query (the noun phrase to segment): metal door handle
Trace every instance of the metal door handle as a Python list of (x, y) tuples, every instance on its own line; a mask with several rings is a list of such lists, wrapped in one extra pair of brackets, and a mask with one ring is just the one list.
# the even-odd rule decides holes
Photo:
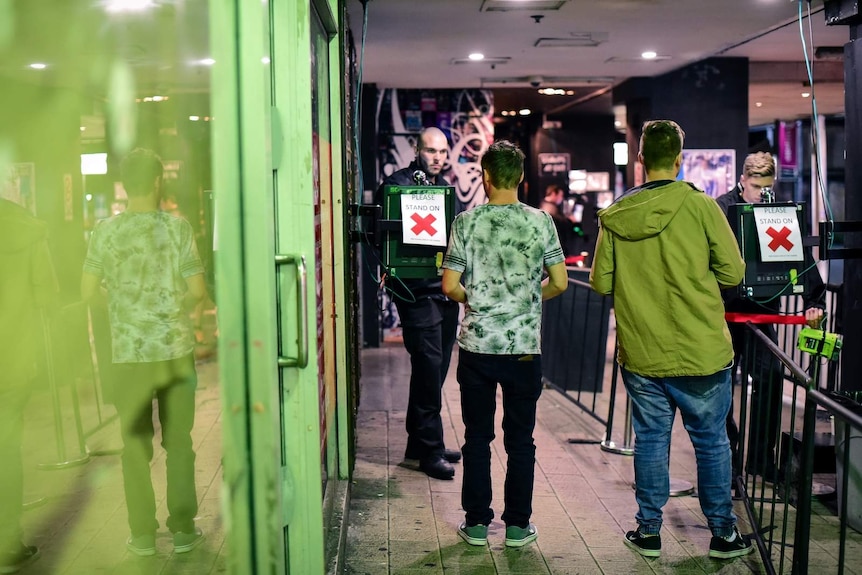
[(284, 265), (294, 265), (296, 270), (296, 286), (298, 291), (297, 304), (297, 315), (298, 319), (297, 330), (297, 358), (279, 355), (277, 363), (279, 367), (290, 367), (305, 368), (308, 364), (308, 343), (307, 278), (305, 256), (295, 255), (275, 255), (275, 262), (277, 267)]

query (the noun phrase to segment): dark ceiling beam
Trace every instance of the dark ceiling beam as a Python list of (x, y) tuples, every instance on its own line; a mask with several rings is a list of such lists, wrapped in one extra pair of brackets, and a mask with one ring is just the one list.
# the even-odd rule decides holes
[[(809, 78), (805, 63), (780, 61), (776, 62), (756, 61), (751, 61), (749, 65), (749, 83), (789, 82), (808, 82)], [(822, 82), (844, 82), (844, 61), (814, 61), (812, 65), (813, 78), (815, 83)]]

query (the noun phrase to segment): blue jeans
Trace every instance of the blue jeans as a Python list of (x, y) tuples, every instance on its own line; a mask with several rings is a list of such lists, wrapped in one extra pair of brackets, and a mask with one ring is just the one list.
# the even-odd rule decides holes
[(709, 376), (673, 377), (660, 378), (643, 376), (621, 369), (623, 380), (632, 402), (633, 426), (636, 435), (634, 460), (636, 488), (636, 498), (639, 508), (636, 518), (641, 532), (645, 534), (658, 534), (662, 525), (662, 509), (669, 497), (669, 461), (671, 434), (677, 407), (680, 412), (694, 448), (697, 465), (697, 487), (700, 504), (713, 536), (729, 536), (737, 520), (732, 510), (731, 489), (731, 454), (725, 424), (731, 401), (731, 366)]
[(489, 524), (495, 515), (490, 505), (492, 500), (490, 444), (495, 435), (496, 385), (500, 384), (502, 390), (504, 447), (508, 456), (504, 493), (505, 508), (501, 518), (507, 526), (527, 527), (531, 516), (535, 458), (535, 447), (533, 436), (536, 418), (536, 406), (542, 390), (541, 373), (541, 355), (500, 355), (478, 354), (461, 349), (457, 369), (457, 377), (461, 391), (462, 416), (465, 427), (465, 443), (462, 448), (464, 471), (462, 489), (462, 505), (467, 525)]

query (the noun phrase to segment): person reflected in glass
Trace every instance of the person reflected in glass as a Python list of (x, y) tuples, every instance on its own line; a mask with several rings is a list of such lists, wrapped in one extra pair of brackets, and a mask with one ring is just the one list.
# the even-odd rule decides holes
[(192, 226), (185, 220), (159, 210), (163, 170), (161, 159), (152, 151), (138, 148), (126, 155), (121, 165), (122, 181), (128, 196), (127, 210), (97, 224), (91, 237), (83, 269), (81, 290), (84, 300), (91, 301), (106, 295), (111, 334), (113, 360), (118, 382), (115, 398), (124, 446), (122, 460), (123, 480), (131, 534), (125, 546), (139, 557), (156, 553), (155, 536), (159, 526), (150, 469), (154, 452), (153, 399), (157, 400), (163, 447), (166, 451), (168, 528), (173, 535), (173, 548), (176, 553), (186, 553), (202, 542), (203, 534), (194, 521), (198, 508), (194, 474), (195, 455), (191, 434), (194, 422), (197, 378), (194, 357), (195, 339), (190, 314), (206, 294), (204, 270), (194, 239)]
[(16, 573), (39, 557), (38, 547), (22, 544), (21, 517), (24, 486), (21, 447), (24, 408), (31, 394), (33, 380), (36, 376), (42, 348), (41, 313), (56, 305), (58, 289), (47, 241), (48, 234), (47, 225), (33, 216), (28, 210), (6, 199), (0, 199), (0, 304), (0, 573)]

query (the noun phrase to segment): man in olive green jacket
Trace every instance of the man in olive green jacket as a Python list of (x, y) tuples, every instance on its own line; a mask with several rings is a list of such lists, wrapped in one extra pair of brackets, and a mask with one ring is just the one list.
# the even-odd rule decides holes
[(669, 457), (671, 432), (676, 410), (680, 410), (696, 453), (699, 502), (713, 536), (710, 543), (709, 557), (727, 559), (752, 552), (751, 542), (739, 534), (732, 509), (730, 449), (724, 422), (730, 406), (733, 350), (719, 289), (736, 285), (743, 279), (744, 264), (729, 224), (715, 201), (688, 183), (675, 181), (680, 167), (684, 133), (674, 121), (660, 120), (644, 124), (638, 159), (645, 167), (647, 184), (630, 190), (599, 214), (601, 224), (590, 279), (592, 287), (601, 294), (613, 294), (619, 346), (618, 357), (626, 389), (632, 401), (632, 421), (636, 436), (634, 457), (638, 529), (628, 532), (623, 543), (645, 557), (659, 557), (661, 550), (662, 509), (669, 496)]

